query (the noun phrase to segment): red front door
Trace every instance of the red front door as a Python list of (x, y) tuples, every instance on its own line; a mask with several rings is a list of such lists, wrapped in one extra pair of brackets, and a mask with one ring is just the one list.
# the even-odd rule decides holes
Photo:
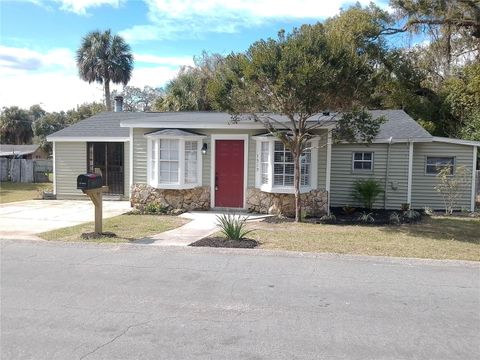
[(224, 207), (243, 208), (244, 190), (244, 140), (216, 140), (215, 145), (215, 207)]

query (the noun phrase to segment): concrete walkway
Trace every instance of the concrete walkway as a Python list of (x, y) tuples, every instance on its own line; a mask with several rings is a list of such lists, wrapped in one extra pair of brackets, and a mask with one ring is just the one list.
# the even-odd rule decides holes
[[(213, 234), (220, 230), (217, 226), (217, 216), (228, 212), (216, 211), (200, 211), (196, 212), (188, 212), (179, 216), (191, 220), (190, 222), (178, 228), (155, 235), (141, 239), (134, 243), (147, 244), (157, 246), (186, 246), (203, 238)], [(248, 216), (248, 221), (254, 221), (262, 219), (270, 215), (252, 214), (246, 214), (239, 214), (239, 216)]]

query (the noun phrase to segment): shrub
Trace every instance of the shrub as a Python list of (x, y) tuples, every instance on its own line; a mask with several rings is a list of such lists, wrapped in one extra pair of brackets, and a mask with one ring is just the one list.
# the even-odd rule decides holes
[(356, 210), (356, 208), (354, 207), (352, 207), (347, 204), (348, 205), (346, 205), (342, 208), (343, 212), (347, 215), (352, 215)]
[(439, 172), (437, 176), (438, 184), (433, 187), (439, 193), (440, 193), (443, 199), (445, 207), (445, 212), (447, 215), (451, 215), (456, 207), (458, 207), (458, 202), (461, 196), (462, 190), (463, 192), (468, 184), (469, 175), (466, 166), (459, 166), (454, 169), (454, 175), (451, 174), (451, 168), (445, 165)]
[(390, 214), (389, 219), (389, 223), (392, 225), (400, 225), (401, 223), (401, 217), (399, 213), (395, 212), (394, 212)]
[(361, 222), (366, 224), (370, 223), (374, 223), (375, 221), (374, 217), (373, 217), (372, 213), (369, 213), (363, 212), (358, 218), (357, 220)]
[(329, 214), (331, 215), (325, 215), (320, 218), (320, 222), (323, 223), (328, 224), (332, 224), (336, 223), (336, 216), (333, 214)]
[(373, 204), (377, 198), (383, 191), (380, 184), (374, 179), (369, 179), (367, 180), (359, 180), (354, 183), (354, 188), (352, 194), (354, 198), (363, 204), (366, 209), (370, 210), (373, 208)]
[(162, 205), (158, 203), (151, 202), (144, 205), (144, 213), (147, 214), (166, 214), (168, 211), (168, 209)]
[(402, 203), (401, 206), (401, 210), (404, 211), (408, 211), (410, 208), (410, 203)]
[(407, 222), (415, 222), (420, 220), (421, 219), (421, 215), (418, 211), (411, 209), (404, 212), (403, 217)]
[(254, 230), (246, 230), (245, 228), (248, 217), (244, 217), (233, 214), (223, 214), (217, 216), (218, 225), (221, 229), (221, 232), (230, 240), (243, 240), (247, 234), (251, 233)]

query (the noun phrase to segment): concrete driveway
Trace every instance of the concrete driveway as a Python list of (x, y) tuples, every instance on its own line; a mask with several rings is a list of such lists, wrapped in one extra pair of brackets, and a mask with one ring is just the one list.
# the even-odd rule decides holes
[[(72, 226), (91, 221), (94, 219), (94, 206), (92, 202), (84, 200), (32, 200), (28, 201), (0, 204), (0, 239), (39, 239), (35, 234), (60, 228)], [(103, 212), (104, 218), (116, 216), (131, 210), (129, 201), (103, 201)]]
[(230, 250), (136, 245), (16, 241), (7, 240), (0, 243), (1, 276), (0, 281), (0, 358), (48, 360), (143, 359), (241, 360), (250, 359), (388, 359), (469, 360), (478, 358), (480, 339), (479, 265), (474, 263), (292, 253), (255, 250)]

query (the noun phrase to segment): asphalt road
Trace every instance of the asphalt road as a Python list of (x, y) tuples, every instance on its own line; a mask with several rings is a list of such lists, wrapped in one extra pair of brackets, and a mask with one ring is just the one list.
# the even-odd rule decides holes
[(248, 250), (236, 251), (194, 248), (163, 248), (144, 246), (73, 244), (19, 241), (2, 241), (1, 249), (1, 359), (317, 359), (477, 359), (480, 352), (480, 266), (471, 263), (389, 259), (347, 256), (290, 254)]

